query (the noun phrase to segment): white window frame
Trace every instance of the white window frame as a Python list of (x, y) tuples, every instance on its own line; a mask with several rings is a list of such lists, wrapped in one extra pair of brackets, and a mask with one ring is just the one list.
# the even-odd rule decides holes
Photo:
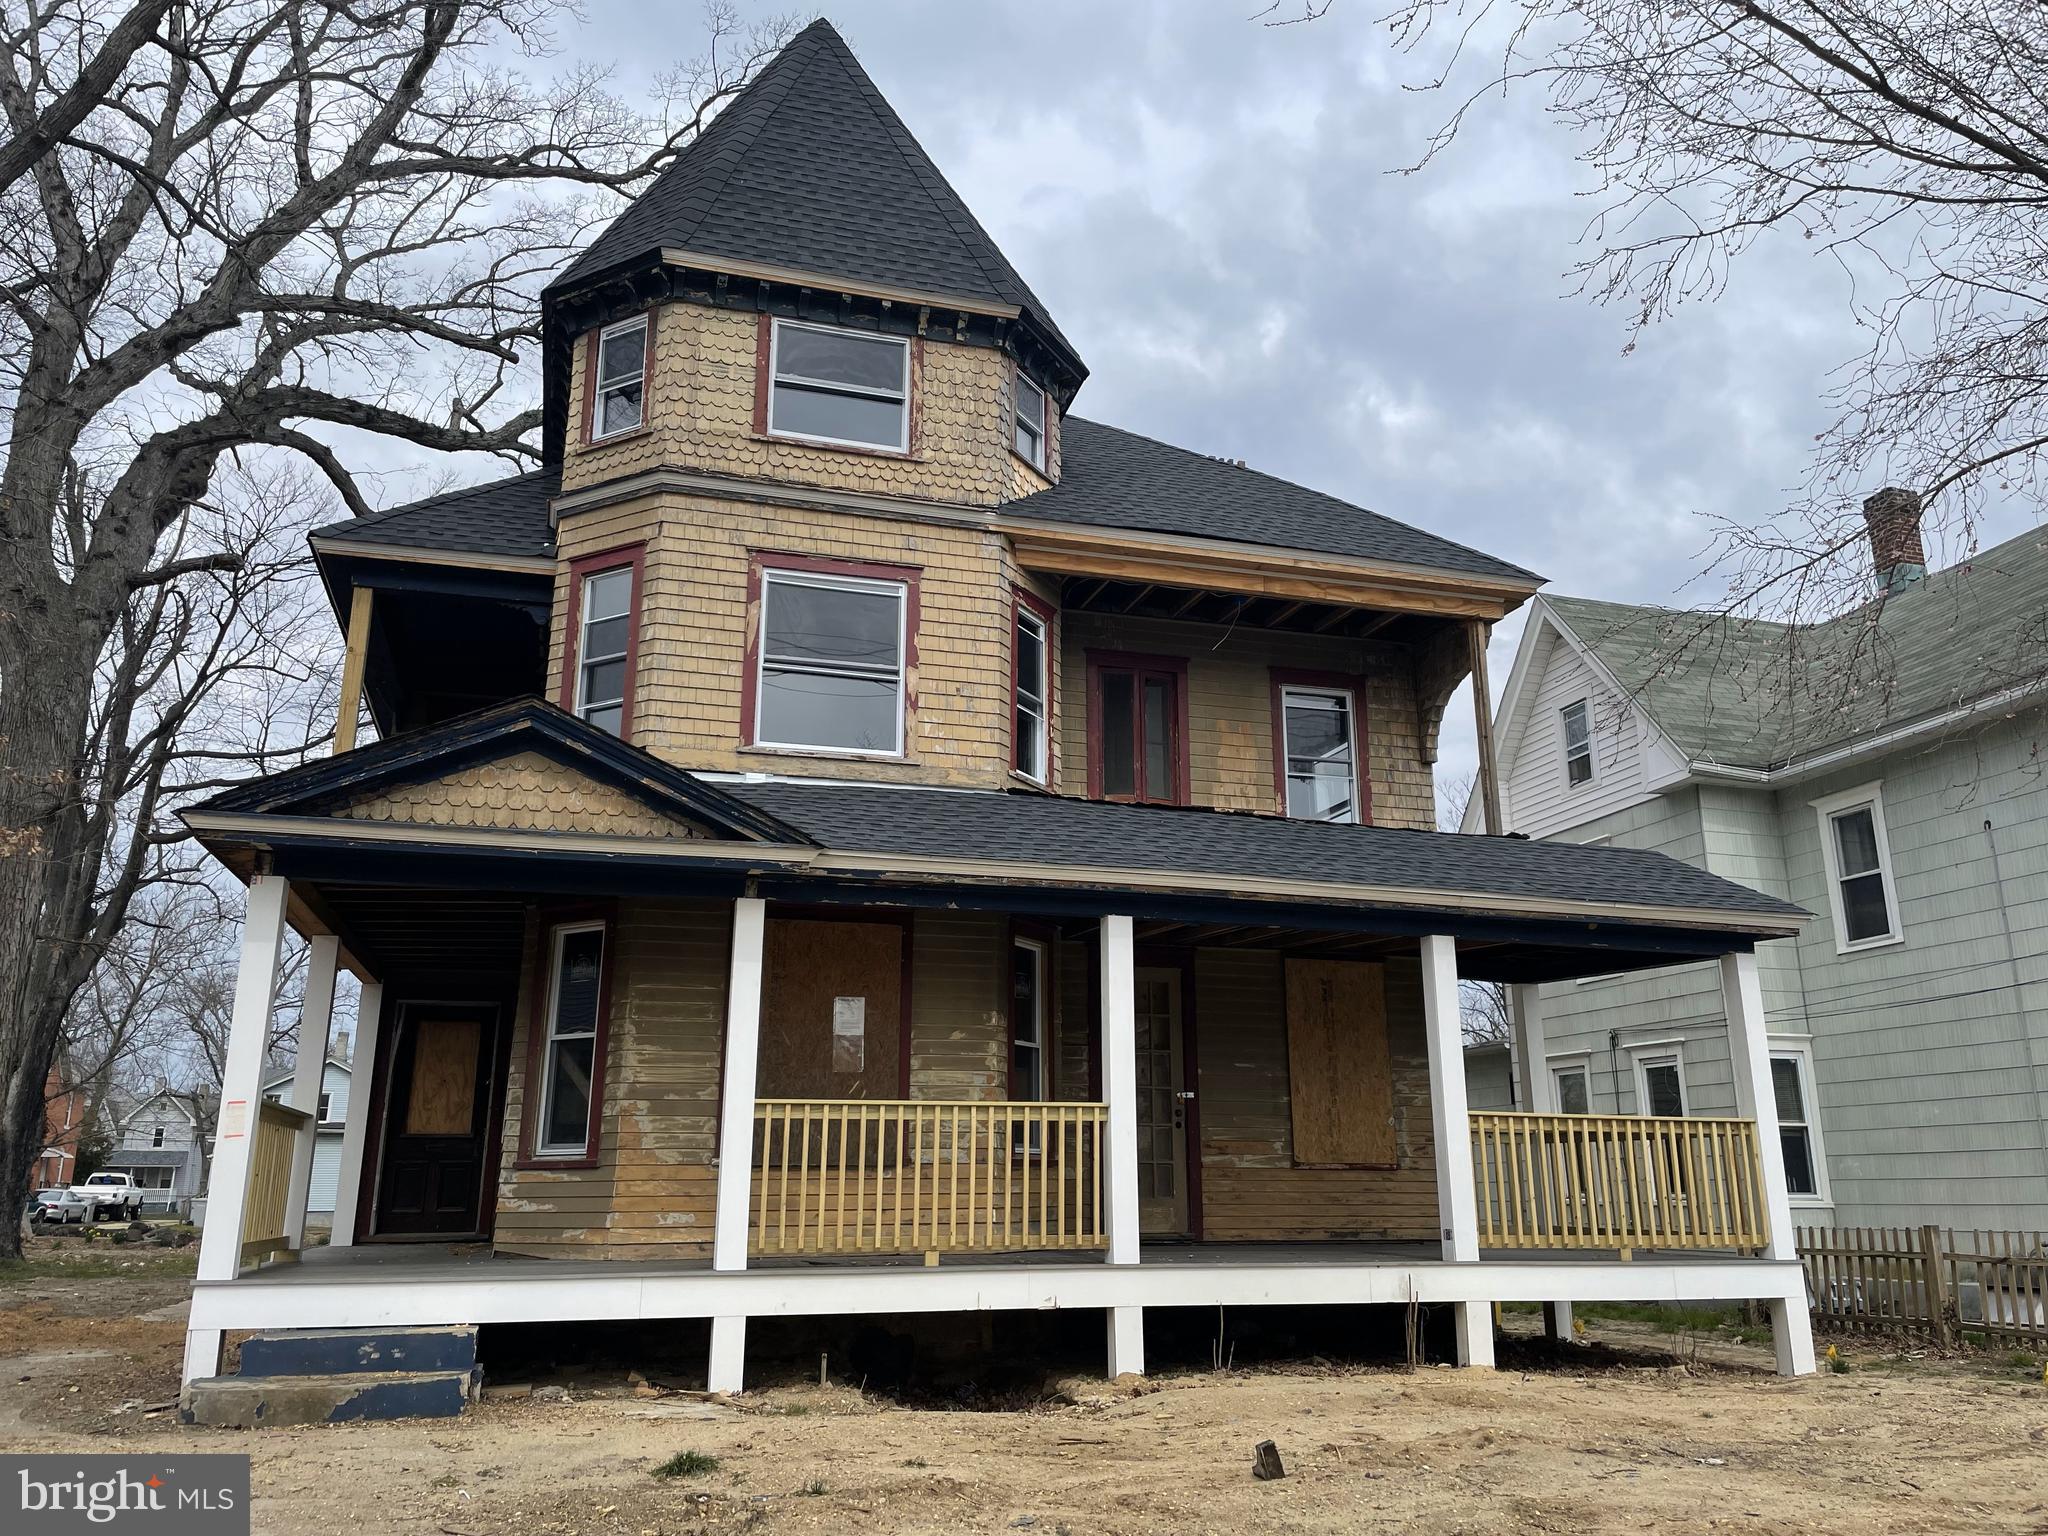
[[(749, 746), (814, 755), (860, 759), (902, 759), (905, 755), (910, 596), (908, 583), (902, 579), (847, 576), (765, 564), (761, 566), (759, 631), (755, 648), (753, 738)], [(887, 749), (858, 749), (773, 740), (763, 732), (766, 675), (770, 671), (769, 646), (770, 587), (779, 583), (847, 591), (894, 594), (898, 613), (894, 745)], [(836, 672), (826, 663), (807, 668), (815, 674), (878, 677), (876, 672), (863, 672), (856, 668)], [(800, 671), (806, 668), (793, 667), (776, 670)]]
[(332, 1123), (329, 1113), (333, 1099), (330, 1091), (322, 1089), (317, 1096), (315, 1121), (319, 1124), (327, 1124)]
[[(1038, 1092), (1036, 1098), (1020, 1099), (1013, 1096), (1011, 1102), (1046, 1102), (1051, 1088), (1048, 1052), (1050, 1015), (1050, 947), (1042, 940), (1018, 936), (1012, 939), (1012, 951), (1023, 950), (1034, 956), (1036, 1007), (1029, 1044), (1037, 1054)], [(1014, 1080), (1014, 1052), (1018, 1044), (1024, 1041), (1013, 1020), (1010, 1035), (1012, 1055), (1010, 1075)]]
[[(1016, 387), (1014, 392), (1011, 447), (1020, 458), (1042, 473), (1046, 470), (1049, 429), (1049, 398), (1044, 390), (1020, 369), (1015, 372)], [(1028, 392), (1038, 400), (1037, 419), (1033, 437), (1033, 451), (1027, 452), (1017, 447), (1018, 433), (1030, 423), (1024, 407)]]
[(1586, 1113), (1593, 1113), (1591, 1058), (1588, 1052), (1571, 1052), (1547, 1056), (1545, 1066), (1550, 1075), (1551, 1102), (1556, 1112), (1563, 1113), (1560, 1084), (1562, 1077), (1575, 1074), (1583, 1077), (1586, 1087)]
[(1357, 729), (1358, 707), (1355, 690), (1343, 687), (1285, 684), (1280, 688), (1280, 718), (1277, 724), (1280, 736), (1283, 812), (1293, 819), (1293, 813), (1286, 808), (1293, 775), (1290, 764), (1294, 759), (1287, 736), (1287, 712), (1290, 699), (1298, 697), (1312, 699), (1343, 699), (1350, 759), (1350, 816), (1329, 824), (1358, 824), (1361, 797), (1359, 780), (1361, 747)]
[[(1809, 802), (1817, 815), (1836, 953), (1845, 954), (1892, 946), (1905, 940), (1882, 797), (1881, 781), (1875, 781)], [(1856, 941), (1849, 940), (1841, 888), (1843, 877), (1835, 821), (1842, 815), (1867, 807), (1870, 811), (1889, 928), (1887, 933)]]
[[(1018, 632), (1029, 626), (1037, 632), (1040, 659), (1039, 674), (1031, 686), (1037, 701), (1035, 732), (1040, 773), (1035, 775), (1016, 766), (1018, 741), (1012, 740), (1012, 773), (1029, 783), (1048, 788), (1051, 780), (1051, 626), (1047, 619), (1019, 595), (1013, 594), (1013, 649), (1017, 644)], [(1018, 713), (1033, 713), (1025, 708), (1026, 683), (1020, 663), (1013, 667), (1012, 729), (1014, 734)]]
[(151, 1149), (162, 1149), (166, 1144), (166, 1128), (161, 1124), (152, 1126), (151, 1137)]
[(546, 1140), (555, 1092), (554, 1047), (559, 1039), (585, 1038), (583, 1031), (563, 1035), (558, 1029), (559, 992), (563, 951), (569, 936), (595, 931), (601, 935), (597, 1008), (604, 1008), (603, 979), (609, 944), (608, 924), (603, 919), (559, 924), (550, 930), (549, 962), (545, 977), (547, 996), (545, 1031), (541, 1044), (540, 1069), (542, 1080), (538, 1117), (533, 1127), (532, 1150), (534, 1158), (581, 1158), (588, 1154), (592, 1133), (600, 1113), (597, 1044), (603, 1020), (594, 1014), (588, 1036), (592, 1042), (590, 1100), (584, 1138), (573, 1143), (553, 1143)]
[[(577, 596), (578, 624), (576, 658), (575, 713), (579, 719), (586, 719), (590, 708), (620, 708), (621, 737), (630, 726), (625, 707), (631, 691), (631, 677), (623, 674), (619, 700), (592, 702), (588, 697), (588, 679), (592, 665), (612, 661), (629, 662), (632, 655), (633, 632), (637, 624), (637, 571), (632, 561), (583, 574)], [(589, 636), (592, 622), (589, 594), (593, 582), (623, 573), (627, 578), (627, 598), (624, 648), (618, 653), (592, 657), (589, 653)]]
[[(601, 328), (593, 341), (596, 353), (590, 375), (592, 395), (589, 419), (589, 440), (592, 444), (613, 439), (646, 427), (648, 418), (651, 348), (652, 340), (647, 313)], [(604, 344), (613, 337), (628, 334), (637, 330), (643, 335), (643, 357), (639, 380), (642, 392), (637, 420), (629, 424), (605, 430), (603, 405), (607, 392), (625, 387), (627, 380), (623, 378), (606, 385), (604, 369)]]
[(1651, 1115), (1647, 1073), (1649, 1068), (1669, 1061), (1676, 1070), (1680, 1100), (1680, 1117), (1691, 1117), (1693, 1102), (1685, 1068), (1684, 1041), (1676, 1039), (1635, 1043), (1627, 1046), (1635, 1092), (1636, 1115), (1647, 1117)]
[[(1582, 791), (1597, 783), (1599, 778), (1593, 703), (1590, 695), (1568, 702), (1558, 708), (1557, 715), (1562, 767), (1567, 792)], [(1583, 711), (1585, 723), (1585, 757), (1588, 775), (1584, 781), (1575, 783), (1571, 776), (1573, 753), (1568, 715), (1575, 709)]]
[[(1831, 1207), (1833, 1203), (1827, 1168), (1810, 1037), (1771, 1035), (1768, 1039), (1768, 1055), (1771, 1060), (1789, 1059), (1795, 1062), (1799, 1075), (1809, 1153), (1814, 1172), (1815, 1192), (1811, 1195), (1787, 1192), (1793, 1206), (1807, 1208)], [(1773, 1103), (1775, 1107), (1775, 1087), (1772, 1083)]]
[[(776, 318), (772, 318), (765, 424), (768, 436), (785, 440), (902, 454), (909, 452), (911, 421), (911, 348), (909, 338), (847, 328)], [(785, 328), (814, 331), (898, 345), (902, 354), (901, 394), (794, 375), (791, 382), (825, 392), (880, 400), (901, 399), (900, 428), (896, 442), (884, 443), (785, 430), (775, 427), (775, 391), (780, 378), (780, 341)]]

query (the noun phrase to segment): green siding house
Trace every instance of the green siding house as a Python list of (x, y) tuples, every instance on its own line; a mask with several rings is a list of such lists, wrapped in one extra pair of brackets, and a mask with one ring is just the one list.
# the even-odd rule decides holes
[[(1494, 725), (1507, 829), (1533, 838), (1657, 850), (1804, 906), (1815, 918), (1799, 935), (1758, 948), (1773, 1072), (1795, 1218), (1812, 1224), (2048, 1229), (2048, 692), (2048, 531), (2037, 529), (1932, 575), (1924, 569), (1916, 497), (1888, 490), (1868, 500), (1875, 597), (1826, 623), (1796, 626), (1550, 596), (1536, 598)], [(1715, 968), (1695, 965), (1544, 986), (1542, 1081), (1566, 1112), (1728, 1114), (1735, 1103)], [(1471, 1058), (1473, 1107), (1504, 1107), (1514, 1076)]]

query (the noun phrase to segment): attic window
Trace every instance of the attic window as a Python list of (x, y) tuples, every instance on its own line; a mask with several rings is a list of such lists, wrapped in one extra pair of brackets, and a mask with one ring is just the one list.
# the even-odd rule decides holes
[(647, 316), (641, 315), (600, 331), (593, 377), (593, 403), (590, 438), (593, 442), (636, 429), (644, 422), (647, 361)]
[(1044, 390), (1020, 371), (1016, 376), (1016, 397), (1013, 442), (1015, 452), (1034, 467), (1042, 471), (1046, 468), (1046, 398)]
[(777, 319), (773, 325), (768, 431), (773, 435), (847, 446), (907, 452), (909, 447), (910, 346), (906, 338), (862, 334)]
[(1570, 787), (1579, 787), (1592, 781), (1594, 774), (1590, 712), (1588, 701), (1581, 699), (1566, 705), (1560, 711), (1567, 782)]

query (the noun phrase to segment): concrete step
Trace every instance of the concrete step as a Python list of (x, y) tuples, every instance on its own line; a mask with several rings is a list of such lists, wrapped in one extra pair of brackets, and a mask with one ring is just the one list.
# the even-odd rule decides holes
[(253, 1428), (367, 1420), (455, 1417), (477, 1398), (478, 1373), (471, 1370), (423, 1372), (353, 1372), (329, 1375), (220, 1376), (193, 1380), (181, 1396), (180, 1417), (185, 1423), (215, 1427)]
[(245, 1377), (289, 1377), (363, 1373), (471, 1371), (477, 1365), (477, 1330), (473, 1325), (395, 1329), (344, 1329), (279, 1331), (253, 1334), (242, 1342), (238, 1375)]

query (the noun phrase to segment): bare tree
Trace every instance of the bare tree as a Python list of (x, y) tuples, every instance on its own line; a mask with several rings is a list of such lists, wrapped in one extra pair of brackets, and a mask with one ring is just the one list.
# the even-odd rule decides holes
[[(1460, 980), (1459, 992), (1461, 1030), (1465, 1045), (1503, 1043), (1511, 1039), (1511, 1016), (1507, 987), (1501, 983)], [(1466, 811), (1478, 779), (1474, 772), (1444, 778), (1437, 786), (1437, 823), (1440, 832), (1457, 833), (1463, 824)]]
[[(0, 1199), (24, 1194), (40, 1138), (44, 1084), (70, 1003), (115, 938), (181, 798), (227, 775), (290, 760), (323, 734), (302, 699), (316, 676), (291, 644), (293, 542), (322, 498), (367, 510), (348, 466), (367, 437), (530, 461), (540, 416), (528, 357), (538, 338), (537, 288), (619, 197), (664, 165), (789, 33), (782, 20), (747, 30), (722, 3), (710, 8), (705, 56), (668, 77), (651, 112), (627, 107), (592, 70), (535, 81), (504, 60), (545, 58), (552, 7), (541, 0), (402, 0), (365, 10), (321, 0), (53, 0), (0, 11), (0, 766)], [(0, 1259), (18, 1254), (18, 1233), (0, 1225)]]

